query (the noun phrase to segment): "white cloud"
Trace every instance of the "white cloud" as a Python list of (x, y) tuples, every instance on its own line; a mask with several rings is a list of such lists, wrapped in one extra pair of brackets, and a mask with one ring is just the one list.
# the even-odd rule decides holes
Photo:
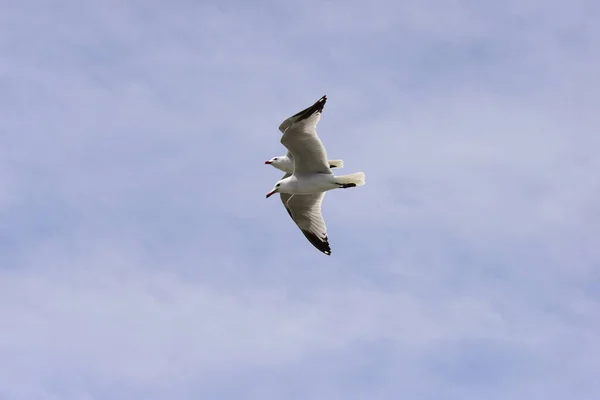
[[(0, 397), (15, 398), (252, 398), (365, 398), (398, 396), (425, 398), (596, 398), (599, 391), (592, 372), (597, 370), (598, 304), (597, 194), (598, 96), (595, 3), (582, 1), (563, 5), (537, 1), (484, 4), (477, 2), (336, 3), (305, 3), (301, 8), (265, 2), (261, 5), (130, 2), (53, 6), (36, 2), (7, 5), (0, 43), (6, 56), (0, 63), (0, 239), (0, 324)], [(329, 193), (324, 208), (334, 254), (328, 258), (311, 249), (278, 202), (263, 199), (278, 174), (261, 161), (284, 151), (278, 142), (277, 123), (323, 94), (330, 96), (319, 130), (332, 158), (345, 158), (345, 171), (366, 171), (368, 185), (357, 190)]]
[[(14, 360), (5, 371), (3, 390), (18, 399), (33, 390), (42, 398), (50, 398), (53, 392), (60, 398), (76, 398), (74, 393), (84, 387), (94, 396), (93, 388), (111, 386), (116, 394), (127, 386), (168, 391), (191, 385), (201, 394), (218, 389), (227, 376), (246, 375), (256, 370), (265, 371), (309, 371), (314, 360), (323, 360), (332, 378), (346, 367), (329, 365), (328, 358), (342, 360), (365, 345), (381, 343), (393, 360), (389, 371), (416, 368), (415, 378), (455, 387), (454, 376), (472, 373), (465, 357), (474, 358), (492, 382), (495, 371), (509, 371), (511, 362), (531, 364), (534, 368), (520, 367), (520, 375), (509, 375), (504, 386), (493, 389), (508, 394), (528, 379), (542, 380), (561, 368), (556, 357), (561, 356), (577, 372), (588, 375), (581, 365), (593, 365), (597, 356), (591, 348), (587, 353), (578, 352), (579, 345), (593, 344), (598, 325), (589, 323), (598, 310), (597, 303), (579, 293), (556, 292), (556, 282), (538, 284), (537, 293), (543, 295), (544, 287), (561, 296), (562, 311), (556, 312), (534, 298), (525, 298), (520, 284), (506, 294), (508, 287), (500, 280), (483, 288), (456, 286), (450, 277), (412, 276), (404, 283), (383, 286), (370, 279), (351, 277), (338, 281), (317, 281), (324, 276), (303, 277), (307, 287), (297, 287), (297, 278), (260, 284), (258, 280), (234, 286), (198, 278), (183, 278), (176, 270), (150, 264), (146, 253), (128, 253), (115, 243), (98, 242), (92, 249), (75, 243), (70, 246), (52, 246), (44, 251), (36, 249), (20, 269), (3, 271), (0, 307), (4, 327), (0, 347), (1, 359)], [(207, 259), (198, 269), (219, 268), (219, 264)], [(383, 384), (393, 391), (395, 378), (388, 375)], [(553, 382), (560, 389), (576, 376)], [(72, 374), (76, 371), (86, 383), (78, 384)], [(251, 385), (248, 389), (260, 392), (262, 388)], [(345, 393), (341, 386), (335, 393)], [(285, 390), (272, 383), (278, 391)]]

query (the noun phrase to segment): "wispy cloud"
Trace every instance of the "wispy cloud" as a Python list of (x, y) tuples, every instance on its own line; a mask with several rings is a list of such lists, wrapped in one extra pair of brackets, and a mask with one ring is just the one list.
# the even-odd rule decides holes
[[(455, 1), (360, 2), (246, 3), (141, 2), (132, 0), (75, 4), (37, 1), (4, 4), (0, 27), (0, 369), (0, 397), (9, 399), (192, 398), (320, 398), (530, 399), (597, 398), (599, 314), (600, 210), (597, 150), (600, 130), (596, 3), (588, 0), (567, 3)], [(279, 142), (278, 123), (325, 94), (330, 97), (318, 129), (331, 157), (344, 159), (347, 172), (365, 171), (368, 185), (358, 189), (328, 193), (324, 208), (333, 255), (325, 258), (306, 242), (278, 201), (264, 200), (264, 194), (281, 175), (261, 162), (286, 151)]]

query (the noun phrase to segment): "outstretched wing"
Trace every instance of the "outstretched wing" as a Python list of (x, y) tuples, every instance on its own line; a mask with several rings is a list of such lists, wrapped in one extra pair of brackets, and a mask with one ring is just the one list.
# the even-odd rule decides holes
[(328, 241), (326, 225), (322, 216), (321, 204), (326, 192), (302, 195), (297, 194), (291, 195), (282, 193), (280, 196), (288, 213), (311, 244), (326, 255), (331, 255), (331, 249)]
[(311, 106), (284, 121), (280, 126), (280, 130), (284, 127), (281, 142), (293, 156), (295, 169), (294, 174), (331, 173), (327, 157), (326, 151), (316, 131), (316, 127), (321, 117), (322, 111), (327, 99), (324, 95), (321, 99)]
[(285, 120), (280, 124), (279, 129), (284, 134), (287, 128), (288, 128), (303, 117), (306, 118), (305, 114), (310, 113), (311, 109), (313, 109), (318, 103), (323, 102), (323, 105), (326, 101), (326, 96), (324, 96), (314, 104), (295, 114)]

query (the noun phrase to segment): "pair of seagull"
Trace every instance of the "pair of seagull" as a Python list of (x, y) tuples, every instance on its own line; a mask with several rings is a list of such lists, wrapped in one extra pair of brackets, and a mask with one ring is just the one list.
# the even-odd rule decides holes
[(276, 183), (272, 191), (267, 194), (267, 198), (278, 192), (289, 215), (298, 226), (306, 238), (319, 250), (327, 255), (331, 254), (326, 227), (321, 210), (321, 205), (326, 191), (334, 189), (361, 186), (365, 184), (365, 176), (363, 172), (346, 175), (335, 176), (330, 169), (343, 167), (343, 160), (328, 160), (325, 149), (316, 132), (316, 126), (320, 119), (327, 98), (324, 96), (311, 106), (297, 113), (283, 121), (278, 129), (283, 133), (281, 142), (288, 150), (287, 155), (273, 158), (264, 162), (286, 173), (283, 178)]

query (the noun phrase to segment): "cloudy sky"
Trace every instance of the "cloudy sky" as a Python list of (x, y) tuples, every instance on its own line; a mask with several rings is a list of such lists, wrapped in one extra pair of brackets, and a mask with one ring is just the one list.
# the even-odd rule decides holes
[[(183, 399), (468, 399), (599, 399), (600, 339), (600, 113), (600, 4), (594, 0), (539, 0), (271, 1), (110, 0), (100, 1), (0, 0), (0, 400)], [(364, 171), (368, 182), (361, 188), (329, 192), (323, 205), (333, 256), (316, 251), (293, 224), (277, 198), (264, 199), (281, 173), (262, 161), (285, 153), (277, 127), (283, 119), (311, 104), (325, 94), (329, 97), (318, 129), (330, 157), (345, 159), (344, 173)]]

